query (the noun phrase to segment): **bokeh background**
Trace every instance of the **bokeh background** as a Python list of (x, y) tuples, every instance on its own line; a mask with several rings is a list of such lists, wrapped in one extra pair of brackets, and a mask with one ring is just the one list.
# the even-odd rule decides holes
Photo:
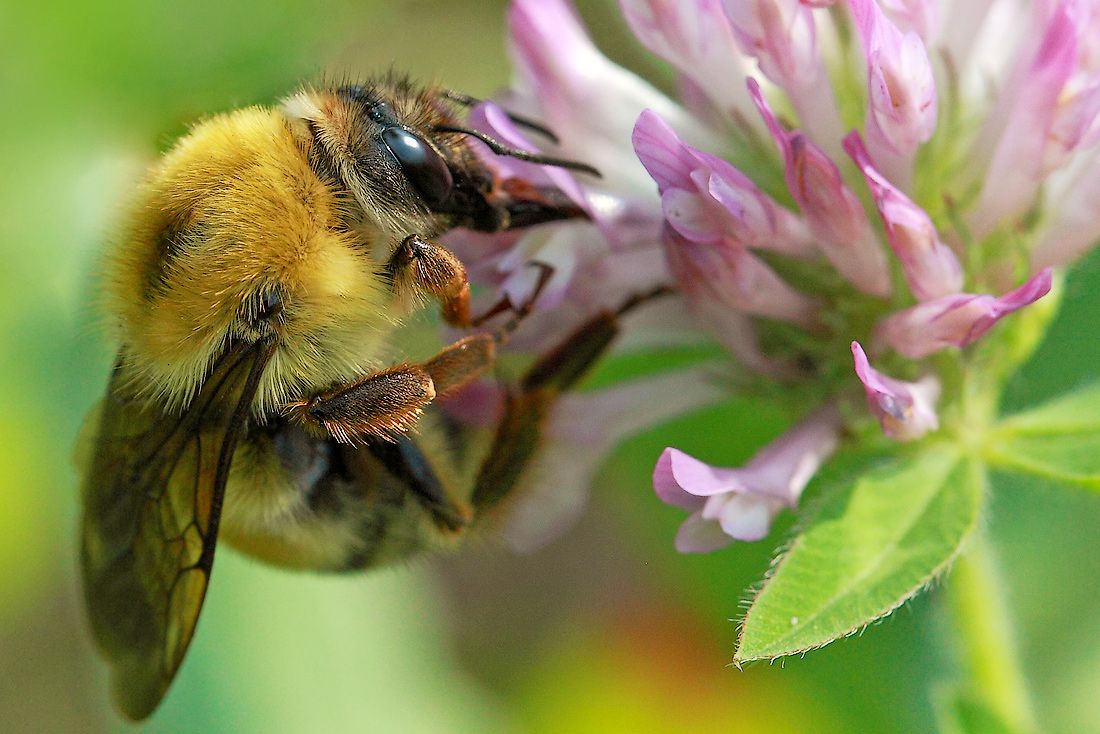
[[(483, 542), (452, 557), (358, 576), (329, 578), (276, 571), (222, 552), (195, 643), (166, 702), (144, 729), (156, 732), (715, 732), (935, 732), (935, 698), (958, 670), (938, 588), (856, 637), (782, 664), (729, 668), (741, 600), (769, 564), (770, 544), (741, 545), (707, 557), (680, 557), (670, 543), (682, 514), (653, 498), (648, 479), (654, 457), (668, 443), (732, 465), (780, 428), (785, 417), (745, 397), (641, 436), (621, 448), (601, 469), (590, 511), (579, 527), (540, 553), (516, 558)], [(77, 481), (69, 458), (83, 415), (103, 391), (112, 355), (96, 326), (94, 263), (125, 195), (150, 159), (198, 117), (245, 104), (271, 102), (302, 80), (327, 72), (369, 74), (393, 66), (480, 96), (508, 83), (502, 0), (345, 1), (332, 3), (114, 0), (95, 3), (1, 1), (0, 6), (0, 525), (0, 732), (96, 732), (128, 729), (109, 708), (104, 665), (94, 656), (84, 623), (76, 569)], [(1029, 677), (1048, 731), (1100, 731), (1100, 533), (1100, 497), (1000, 481), (985, 518), (1006, 570)], [(1100, 359), (1100, 261), (1092, 257), (1068, 281), (1065, 310), (1043, 350), (1013, 386), (1010, 403), (1023, 406), (1095, 376)], [(665, 83), (669, 74), (630, 38), (611, 0), (584, 0), (579, 8), (608, 55)], [(611, 363), (598, 378), (610, 381), (621, 367)]]

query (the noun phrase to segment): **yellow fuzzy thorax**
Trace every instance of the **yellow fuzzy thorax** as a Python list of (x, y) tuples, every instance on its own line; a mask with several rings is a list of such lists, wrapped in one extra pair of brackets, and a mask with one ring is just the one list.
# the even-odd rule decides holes
[(130, 223), (109, 254), (106, 263), (106, 305), (121, 344), (121, 368), (134, 393), (176, 411), (185, 406), (201, 384), (212, 363), (232, 337), (247, 338), (242, 316), (263, 293), (278, 292), (284, 308), (275, 327), (278, 347), (262, 378), (253, 406), (257, 414), (378, 365), (384, 338), (394, 328), (393, 299), (363, 233), (351, 233), (342, 222), (346, 207), (338, 194), (315, 174), (280, 111), (255, 107), (220, 115), (198, 125), (158, 163), (143, 186)]

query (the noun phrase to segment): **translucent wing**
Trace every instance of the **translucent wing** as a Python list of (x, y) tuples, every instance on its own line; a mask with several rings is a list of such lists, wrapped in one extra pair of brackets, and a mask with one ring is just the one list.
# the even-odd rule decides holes
[(83, 484), (84, 513), (82, 539), (82, 562), (86, 600), (96, 641), (113, 668), (112, 687), (116, 703), (124, 715), (136, 720), (147, 717), (158, 705), (179, 667), (193, 635), (211, 571), (223, 494), (236, 441), (244, 426), (258, 382), (271, 351), (267, 343), (235, 345), (220, 358), (183, 416), (170, 416), (146, 402), (119, 398), (117, 374), (110, 386), (100, 414), (98, 436)]

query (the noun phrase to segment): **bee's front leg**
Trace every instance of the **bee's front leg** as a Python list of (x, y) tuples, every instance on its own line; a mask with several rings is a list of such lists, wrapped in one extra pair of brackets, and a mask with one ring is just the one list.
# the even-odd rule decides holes
[[(475, 334), (459, 339), (422, 364), (402, 364), (372, 373), (354, 382), (288, 405), (284, 412), (301, 422), (344, 443), (358, 443), (370, 438), (393, 438), (409, 430), (427, 405), (437, 398), (456, 392), (491, 370), (496, 363), (498, 345), (506, 341), (531, 308), (549, 278), (550, 267), (543, 265), (543, 274), (530, 298), (517, 307), (510, 306), (514, 316), (494, 332)], [(464, 267), (453, 253), (440, 245), (411, 234), (398, 247), (387, 265), (396, 292), (411, 288), (440, 299), (444, 317), (453, 325), (470, 326), (469, 288)]]
[(406, 237), (396, 249), (387, 264), (386, 268), (396, 293), (425, 293), (439, 300), (444, 321), (454, 326), (465, 327), (471, 326), (470, 309), (470, 290), (465, 268), (456, 255), (441, 245), (414, 234)]
[(465, 268), (457, 256), (444, 246), (414, 234), (406, 237), (392, 254), (386, 266), (395, 293), (429, 294), (440, 302), (442, 316), (448, 324), (462, 328), (476, 327), (503, 312), (512, 312), (512, 317), (501, 332), (510, 332), (526, 317), (553, 274), (553, 266), (532, 260), (529, 265), (540, 270), (539, 276), (530, 296), (519, 304), (514, 304), (507, 295), (479, 317), (471, 317), (469, 284)]

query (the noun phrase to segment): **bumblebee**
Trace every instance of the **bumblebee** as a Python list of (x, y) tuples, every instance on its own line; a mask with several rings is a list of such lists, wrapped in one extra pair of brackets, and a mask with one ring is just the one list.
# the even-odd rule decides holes
[[(475, 327), (464, 265), (434, 238), (455, 226), (494, 233), (584, 214), (559, 191), (496, 176), (472, 147), (477, 137), (495, 153), (595, 173), (584, 164), (514, 150), (461, 123), (461, 111), (476, 99), (389, 76), (374, 83), (305, 87), (274, 107), (252, 107), (219, 115), (198, 124), (158, 162), (141, 188), (137, 207), (105, 262), (105, 303), (120, 346), (105, 397), (89, 417), (83, 475), (82, 565), (85, 596), (95, 641), (112, 668), (113, 697), (122, 714), (136, 720), (149, 716), (166, 693), (195, 632), (219, 539), (245, 553), (279, 566), (333, 572), (368, 568), (454, 544), (511, 493), (538, 444), (539, 426), (554, 398), (584, 373), (615, 336), (617, 313), (600, 314), (535, 364), (509, 389), (501, 419), (471, 459), (470, 441), (431, 406), (494, 368), (497, 348), (519, 324), (531, 304), (503, 304), (486, 315), (512, 314), (497, 330), (472, 332), (423, 361), (406, 361), (396, 330), (426, 299), (438, 302), (443, 320), (459, 328)], [(514, 116), (515, 123), (550, 135), (533, 121)]]

